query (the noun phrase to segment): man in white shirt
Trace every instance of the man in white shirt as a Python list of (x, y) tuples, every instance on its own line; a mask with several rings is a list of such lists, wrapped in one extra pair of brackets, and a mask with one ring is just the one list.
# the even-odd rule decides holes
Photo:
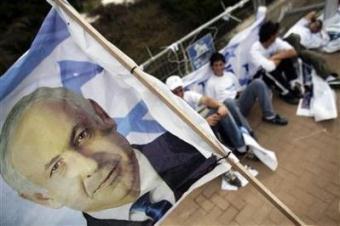
[(320, 54), (313, 50), (320, 48), (326, 44), (329, 40), (328, 35), (322, 31), (323, 24), (321, 20), (316, 18), (316, 12), (312, 11), (303, 18), (299, 20), (297, 24), (292, 27), (287, 33), (285, 40), (293, 46), (297, 52), (299, 57), (306, 63), (310, 65), (315, 69), (317, 74), (324, 79), (329, 79), (329, 76), (337, 77), (337, 74), (332, 71), (329, 66), (327, 62)]
[(241, 92), (240, 86), (237, 79), (234, 74), (228, 72), (224, 72), (225, 60), (224, 56), (219, 53), (214, 53), (210, 59), (210, 63), (213, 74), (207, 83), (206, 88), (206, 94), (219, 101), (224, 102), (229, 109), (229, 105), (234, 102), (235, 99), (237, 99), (237, 103), (241, 113), (245, 116), (249, 115), (250, 110), (257, 100), (259, 101), (263, 116), (263, 121), (278, 125), (288, 125), (288, 120), (282, 117), (274, 112), (272, 104), (270, 91), (264, 82), (260, 79), (255, 79)]
[(323, 22), (319, 19), (317, 19), (315, 10), (311, 12), (306, 15), (306, 16), (301, 19), (287, 32), (287, 36), (288, 36), (293, 33), (299, 35), (300, 39), (300, 44), (306, 48), (309, 49), (316, 49), (322, 47), (328, 40), (327, 34), (324, 34), (320, 31), (322, 31)]
[(206, 107), (210, 109), (209, 113), (204, 116), (209, 124), (215, 132), (219, 132), (221, 134), (221, 138), (224, 143), (232, 149), (238, 151), (234, 154), (241, 154), (246, 152), (245, 144), (242, 136), (241, 127), (245, 129), (252, 135), (254, 134), (247, 121), (242, 115), (237, 108), (236, 104), (232, 105), (229, 109), (222, 103), (208, 96), (204, 96), (196, 92), (192, 91), (185, 91), (183, 85), (183, 81), (179, 76), (173, 75), (166, 79), (166, 84), (171, 91), (176, 95), (184, 100), (188, 104), (197, 112), (201, 106)]
[(298, 102), (299, 93), (294, 86), (294, 81), (298, 78), (293, 64), (297, 57), (297, 53), (293, 47), (288, 43), (279, 38), (277, 38), (280, 24), (267, 21), (260, 27), (259, 34), (259, 40), (253, 44), (250, 51), (252, 62), (259, 70), (255, 77), (262, 76), (264, 81), (269, 87), (274, 86), (280, 90), (280, 97), (288, 103), (293, 104), (297, 104)]

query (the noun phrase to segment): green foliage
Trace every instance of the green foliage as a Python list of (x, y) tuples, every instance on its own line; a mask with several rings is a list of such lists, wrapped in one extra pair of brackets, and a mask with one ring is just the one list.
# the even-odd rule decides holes
[[(141, 0), (131, 5), (119, 5), (111, 4), (104, 7), (100, 7), (91, 13), (92, 16), (99, 15), (100, 19), (96, 21), (93, 25), (110, 41), (138, 63), (142, 63), (150, 57), (147, 51), (148, 47), (154, 55), (167, 46), (179, 39), (198, 26), (214, 17), (223, 11), (220, 1), (212, 0), (161, 0)], [(235, 0), (223, 1), (226, 6), (239, 2)]]
[[(174, 18), (178, 21), (186, 21), (192, 26), (198, 26), (206, 22), (217, 15), (223, 11), (222, 4), (221, 6), (221, 1), (211, 0), (184, 0), (186, 1), (180, 0), (162, 0), (162, 5), (172, 16)], [(230, 0), (228, 1), (223, 1), (226, 6), (231, 5), (239, 2), (235, 0)]]
[[(174, 42), (195, 28), (223, 11), (219, 1), (213, 0), (140, 0), (133, 4), (120, 5), (110, 4), (106, 6), (100, 6), (100, 0), (68, 0), (77, 9), (81, 11), (90, 12), (90, 16), (94, 16), (99, 15), (100, 17), (93, 25), (110, 41), (131, 57), (138, 63), (141, 63), (149, 58), (146, 48), (155, 54), (163, 48)], [(0, 25), (1, 32), (0, 37), (0, 74), (3, 74), (8, 68), (17, 59), (28, 49), (42, 22), (50, 8), (49, 4), (41, 0), (1, 0), (0, 5), (0, 14), (2, 18)], [(230, 5), (239, 1), (231, 0), (228, 1), (224, 0), (225, 5)]]
[[(39, 29), (44, 19), (51, 7), (47, 2), (40, 0), (0, 0), (0, 16), (1, 14), (0, 27), (1, 32), (0, 35), (0, 75), (2, 75), (24, 52), (29, 49), (30, 45)], [(80, 0), (71, 0), (70, 3), (80, 10), (81, 7)]]
[(146, 46), (155, 54), (161, 49), (160, 48), (165, 47), (175, 41), (180, 37), (186, 34), (190, 28), (185, 26), (181, 23), (177, 23), (172, 20), (171, 19), (168, 14), (161, 6), (158, 0), (144, 0), (132, 5), (116, 5), (112, 4), (99, 8), (92, 13), (92, 16), (100, 15), (100, 19), (93, 24), (96, 29), (106, 38), (115, 45), (132, 58), (138, 63), (140, 63), (150, 57), (147, 53)]

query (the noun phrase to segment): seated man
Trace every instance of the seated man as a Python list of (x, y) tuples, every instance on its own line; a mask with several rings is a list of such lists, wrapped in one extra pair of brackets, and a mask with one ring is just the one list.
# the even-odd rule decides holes
[(264, 81), (269, 87), (274, 86), (280, 90), (280, 97), (288, 103), (293, 104), (297, 104), (300, 93), (298, 92), (297, 87), (294, 87), (294, 81), (298, 77), (294, 66), (294, 62), (296, 59), (297, 53), (291, 45), (279, 38), (277, 38), (279, 30), (279, 24), (268, 21), (260, 26), (259, 35), (259, 40), (253, 44), (250, 51), (252, 62), (259, 69), (255, 77), (262, 76)]
[(337, 77), (337, 74), (332, 71), (329, 66), (327, 62), (320, 54), (313, 50), (320, 48), (326, 43), (328, 38), (327, 34), (322, 34), (322, 28), (323, 24), (321, 20), (316, 18), (316, 12), (314, 11), (309, 13), (290, 29), (287, 34), (285, 40), (293, 46), (297, 52), (299, 57), (306, 63), (310, 65), (315, 69), (317, 74), (324, 79), (328, 81), (335, 80), (334, 77)]
[(287, 119), (284, 118), (274, 112), (270, 95), (270, 91), (264, 82), (260, 79), (255, 79), (247, 86), (245, 90), (241, 92), (239, 83), (235, 75), (230, 72), (225, 72), (224, 69), (225, 63), (225, 59), (223, 55), (219, 53), (214, 53), (210, 59), (210, 64), (213, 74), (208, 81), (206, 87), (206, 94), (211, 97), (214, 98), (220, 102), (225, 102), (230, 110), (229, 104), (237, 98), (237, 103), (241, 113), (246, 117), (257, 99), (259, 101), (263, 116), (263, 121), (278, 125), (287, 125), (288, 123)]
[(244, 153), (246, 152), (246, 147), (242, 135), (241, 127), (245, 128), (252, 136), (254, 134), (247, 121), (238, 110), (236, 104), (232, 105), (233, 111), (229, 112), (225, 105), (210, 97), (202, 95), (196, 92), (192, 91), (184, 91), (182, 79), (178, 76), (175, 75), (168, 78), (167, 77), (166, 84), (173, 93), (181, 98), (190, 105), (193, 109), (197, 111), (201, 105), (210, 109), (208, 113), (205, 117), (209, 125), (211, 126), (215, 133), (218, 132), (221, 134), (221, 138), (224, 143), (228, 146), (237, 151), (235, 154)]

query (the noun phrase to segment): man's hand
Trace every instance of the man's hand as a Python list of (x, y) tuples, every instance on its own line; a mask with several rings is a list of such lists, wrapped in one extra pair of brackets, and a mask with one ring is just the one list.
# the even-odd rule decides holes
[(227, 108), (222, 104), (218, 107), (217, 111), (218, 115), (222, 117), (224, 117), (229, 113)]
[(270, 61), (271, 60), (275, 62), (276, 60), (280, 60), (280, 61), (284, 59), (295, 57), (297, 56), (297, 51), (296, 53), (295, 49), (290, 49), (286, 50), (281, 50), (276, 53), (270, 57)]
[(213, 114), (207, 117), (206, 119), (208, 123), (210, 126), (214, 126), (220, 121), (221, 117), (216, 113), (214, 114)]
[(305, 19), (311, 22), (313, 22), (317, 19), (317, 15), (316, 11), (312, 11), (308, 13), (305, 17)]
[(275, 55), (269, 59), (272, 61), (273, 61), (276, 66), (277, 66), (281, 63), (281, 59), (279, 59), (275, 58)]

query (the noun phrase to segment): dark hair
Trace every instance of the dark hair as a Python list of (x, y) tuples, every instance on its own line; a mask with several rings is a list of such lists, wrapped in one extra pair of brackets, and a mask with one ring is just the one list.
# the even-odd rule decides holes
[(314, 22), (318, 22), (320, 26), (319, 29), (322, 29), (323, 25), (323, 24), (322, 20), (318, 19)]
[(210, 65), (211, 67), (214, 63), (215, 62), (219, 61), (223, 61), (223, 63), (227, 63), (226, 62), (224, 55), (220, 54), (222, 53), (216, 52), (212, 54), (210, 58)]
[(278, 24), (280, 23), (275, 23), (271, 21), (266, 21), (268, 22), (263, 23), (260, 28), (259, 33), (259, 41), (262, 43), (267, 41), (274, 35), (278, 33), (280, 25)]

